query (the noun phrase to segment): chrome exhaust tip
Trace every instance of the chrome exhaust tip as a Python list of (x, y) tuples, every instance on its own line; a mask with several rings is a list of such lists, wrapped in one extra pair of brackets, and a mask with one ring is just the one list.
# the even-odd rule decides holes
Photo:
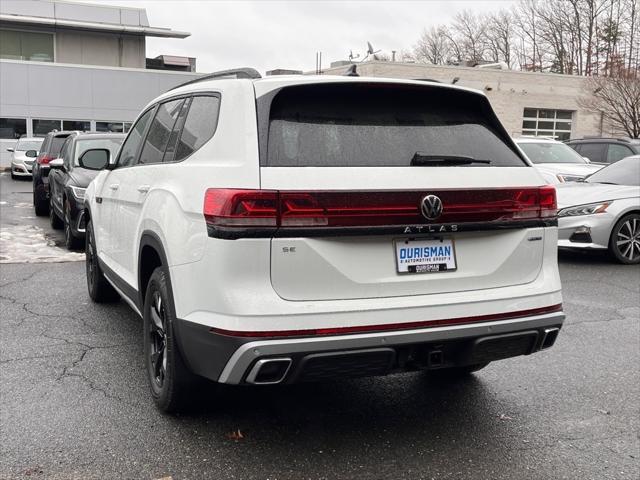
[(282, 382), (286, 376), (292, 364), (292, 359), (287, 357), (283, 358), (271, 358), (258, 360), (250, 371), (246, 378), (246, 382), (250, 384), (263, 385), (277, 384)]
[(540, 348), (540, 350), (544, 350), (549, 348), (553, 346), (557, 338), (560, 329), (556, 327), (552, 327), (554, 328), (549, 328), (545, 329)]

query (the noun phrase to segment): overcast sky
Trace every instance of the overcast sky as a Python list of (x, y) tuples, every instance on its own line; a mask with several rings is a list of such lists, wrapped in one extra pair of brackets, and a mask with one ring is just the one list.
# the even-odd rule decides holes
[(350, 51), (363, 54), (366, 50), (366, 42), (370, 41), (375, 48), (388, 52), (392, 50), (409, 50), (416, 41), (423, 29), (431, 25), (448, 22), (458, 11), (469, 9), (479, 12), (508, 7), (517, 2), (508, 0), (496, 1), (471, 0), (459, 1), (340, 1), (333, 0), (313, 1), (224, 1), (202, 0), (198, 1), (152, 0), (107, 0), (95, 3), (145, 8), (151, 25), (191, 32), (191, 36), (186, 39), (147, 38), (147, 57), (153, 57), (162, 53), (196, 57), (198, 72), (206, 72), (242, 66), (254, 67), (262, 73), (275, 68), (315, 70), (315, 52), (322, 51), (324, 68), (332, 61), (346, 59)]

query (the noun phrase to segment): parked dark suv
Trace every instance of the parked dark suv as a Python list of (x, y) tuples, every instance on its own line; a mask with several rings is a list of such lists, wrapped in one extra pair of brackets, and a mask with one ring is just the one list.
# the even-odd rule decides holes
[[(114, 133), (73, 133), (67, 137), (58, 158), (53, 160), (49, 164), (50, 170), (49, 177), (49, 214), (52, 228), (64, 228), (65, 242), (68, 249), (77, 249), (84, 245), (85, 232), (84, 215), (84, 194), (87, 187), (100, 170), (106, 167), (109, 161), (114, 158), (126, 135)], [(103, 151), (94, 151), (84, 154), (91, 149), (100, 149)]]
[(49, 172), (49, 162), (58, 157), (64, 143), (68, 136), (76, 132), (70, 131), (52, 131), (47, 134), (34, 164), (32, 173), (33, 179), (33, 203), (36, 215), (41, 216), (46, 216), (49, 212), (48, 176)]
[(604, 138), (598, 137), (590, 138), (586, 138), (567, 141), (566, 144), (575, 150), (581, 155), (588, 158), (594, 163), (611, 164), (629, 156), (640, 154), (640, 139), (620, 138)]

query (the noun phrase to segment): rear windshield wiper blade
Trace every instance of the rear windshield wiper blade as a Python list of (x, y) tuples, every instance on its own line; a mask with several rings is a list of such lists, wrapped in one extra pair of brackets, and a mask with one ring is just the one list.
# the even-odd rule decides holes
[(491, 163), (491, 160), (480, 159), (476, 159), (472, 157), (459, 155), (431, 155), (420, 152), (416, 152), (411, 160), (411, 166), (450, 166), (476, 164), (483, 164), (487, 165)]

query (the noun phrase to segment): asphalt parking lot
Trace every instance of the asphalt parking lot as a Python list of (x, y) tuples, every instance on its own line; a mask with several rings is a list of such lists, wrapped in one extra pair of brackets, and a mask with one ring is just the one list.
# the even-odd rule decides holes
[(48, 227), (48, 220), (33, 216), (30, 182), (12, 182), (5, 173), (0, 176), (0, 306), (0, 478), (102, 479), (106, 478), (147, 479), (249, 478), (266, 479), (402, 478), (413, 479), (638, 479), (640, 474), (640, 268), (612, 264), (602, 255), (563, 254), (559, 257), (567, 321), (554, 348), (545, 352), (495, 363), (470, 378), (458, 382), (436, 381), (421, 373), (310, 385), (258, 388), (204, 388), (195, 399), (191, 413), (173, 417), (160, 414), (151, 403), (142, 360), (141, 322), (123, 301), (112, 305), (92, 305), (87, 295), (81, 254), (60, 249), (61, 235)]

